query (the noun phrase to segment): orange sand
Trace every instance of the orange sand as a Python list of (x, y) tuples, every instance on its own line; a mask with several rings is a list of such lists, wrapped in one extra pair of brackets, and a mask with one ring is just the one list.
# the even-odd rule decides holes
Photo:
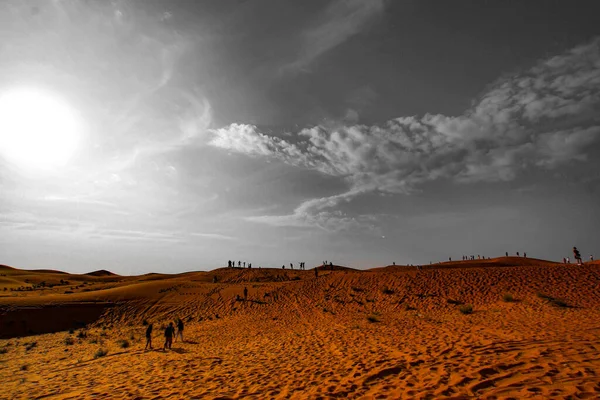
[[(317, 280), (313, 271), (219, 269), (215, 271), (170, 275), (150, 274), (138, 277), (124, 277), (108, 274), (72, 275), (51, 271), (23, 271), (0, 266), (0, 336), (0, 399), (167, 398), (275, 398), (371, 398), (446, 399), (600, 398), (600, 264), (566, 265), (531, 259), (501, 258), (495, 260), (456, 262), (427, 266), (422, 270), (398, 266), (359, 271), (347, 269), (321, 270)], [(171, 351), (162, 352), (162, 325), (180, 316), (186, 323), (184, 343), (176, 342)], [(154, 351), (144, 351), (144, 319), (154, 323)], [(9, 288), (42, 283), (59, 285), (25, 292), (10, 292)], [(85, 323), (87, 338), (80, 338), (66, 330)], [(62, 331), (16, 338), (11, 336), (45, 329)], [(473, 314), (462, 315), (459, 303), (473, 305)], [(244, 285), (249, 288), (248, 302), (235, 299), (243, 295)], [(106, 356), (93, 359), (98, 348), (109, 350)], [(127, 339), (131, 347), (121, 349), (118, 340)], [(515, 302), (502, 301), (505, 293), (513, 294)]]

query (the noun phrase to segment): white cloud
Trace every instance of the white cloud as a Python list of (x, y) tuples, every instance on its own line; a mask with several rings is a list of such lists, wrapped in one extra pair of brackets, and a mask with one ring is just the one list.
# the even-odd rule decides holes
[(600, 38), (551, 59), (540, 62), (528, 71), (502, 79), (493, 84), (469, 110), (457, 117), (427, 114), (422, 117), (399, 117), (380, 126), (356, 125), (331, 127), (317, 126), (301, 130), (298, 134), (300, 141), (295, 143), (261, 133), (252, 125), (234, 124), (214, 131), (210, 145), (253, 156), (276, 158), (288, 164), (316, 170), (329, 175), (345, 179), (351, 187), (347, 192), (326, 198), (309, 200), (299, 205), (291, 215), (250, 217), (250, 220), (274, 225), (331, 227), (352, 222), (352, 217), (341, 214), (337, 207), (342, 201), (349, 201), (361, 194), (370, 192), (407, 193), (422, 183), (438, 179), (448, 179), (463, 183), (482, 181), (506, 181), (514, 179), (522, 170), (534, 167), (555, 168), (566, 163), (587, 161), (591, 147), (600, 143), (600, 123), (596, 116), (600, 103)]

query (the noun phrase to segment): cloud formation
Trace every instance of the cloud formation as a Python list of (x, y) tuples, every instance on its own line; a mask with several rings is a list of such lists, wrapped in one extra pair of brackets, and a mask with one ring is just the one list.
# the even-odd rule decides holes
[(459, 116), (431, 114), (395, 118), (382, 125), (317, 126), (300, 130), (297, 143), (261, 133), (254, 125), (234, 124), (213, 131), (212, 146), (257, 157), (274, 158), (291, 165), (307, 168), (344, 179), (350, 188), (345, 192), (334, 196), (306, 201), (296, 208), (292, 215), (251, 217), (251, 220), (279, 226), (298, 226), (309, 225), (329, 228), (353, 223), (357, 218), (342, 213), (335, 207), (362, 194), (377, 192), (394, 194), (409, 193), (425, 182), (442, 179), (463, 183), (505, 181), (513, 180), (520, 172), (532, 168), (552, 169), (568, 163), (589, 161), (591, 149), (600, 143), (600, 120), (597, 116), (600, 109), (600, 37), (590, 42), (576, 47), (558, 56), (542, 61), (527, 71), (502, 78), (491, 85), (472, 107)]
[(283, 70), (292, 71), (297, 71), (307, 67), (315, 59), (338, 46), (359, 32), (382, 12), (384, 8), (384, 0), (372, 0), (368, 1), (356, 0), (337, 0), (333, 1), (313, 26), (303, 32), (302, 37), (302, 46), (297, 59), (286, 66)]

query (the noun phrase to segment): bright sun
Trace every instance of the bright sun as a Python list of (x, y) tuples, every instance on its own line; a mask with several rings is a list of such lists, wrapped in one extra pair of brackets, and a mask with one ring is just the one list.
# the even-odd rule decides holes
[(24, 168), (41, 169), (46, 169), (64, 166), (73, 154), (78, 144), (80, 132), (77, 119), (71, 108), (56, 96), (46, 92), (30, 89), (18, 89), (0, 93), (0, 156)]

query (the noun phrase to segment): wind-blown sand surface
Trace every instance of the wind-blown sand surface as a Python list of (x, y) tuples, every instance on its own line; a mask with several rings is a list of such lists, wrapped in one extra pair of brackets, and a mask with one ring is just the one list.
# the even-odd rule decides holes
[[(162, 398), (364, 398), (451, 399), (600, 398), (600, 264), (564, 265), (539, 260), (507, 257), (492, 260), (445, 263), (417, 269), (397, 266), (361, 271), (339, 268), (321, 271), (317, 279), (312, 271), (227, 269), (176, 275), (150, 274), (138, 277), (123, 277), (101, 272), (90, 275), (72, 275), (51, 271), (23, 271), (0, 266), (0, 391), (1, 399)], [(159, 351), (163, 342), (162, 325), (179, 317), (186, 321), (185, 343), (175, 342), (171, 351)], [(155, 325), (154, 351), (144, 351), (145, 319)], [(24, 292), (9, 291), (23, 285), (37, 285), (44, 280), (46, 287)], [(473, 306), (473, 314), (460, 313), (461, 304)], [(248, 301), (238, 300), (245, 286), (249, 289)], [(109, 354), (95, 359), (94, 354), (102, 347)], [(509, 292), (516, 300), (509, 303), (502, 298)], [(131, 346), (122, 349), (118, 341), (127, 340)], [(63, 331), (32, 335), (44, 330)], [(78, 338), (81, 330), (88, 336)]]

